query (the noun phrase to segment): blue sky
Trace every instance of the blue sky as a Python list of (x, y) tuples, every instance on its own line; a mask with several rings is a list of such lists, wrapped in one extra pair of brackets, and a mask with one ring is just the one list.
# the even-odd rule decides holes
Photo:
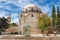
[(0, 17), (4, 17), (3, 16), (7, 18), (9, 13), (11, 14), (12, 22), (19, 23), (19, 19), (18, 16), (20, 12), (21, 14), (21, 9), (22, 11), (23, 7), (29, 4), (35, 4), (39, 6), (43, 12), (44, 13), (48, 13), (48, 15), (51, 15), (51, 11), (53, 3), (55, 6), (55, 7), (59, 6), (60, 8), (60, 0), (0, 0)]

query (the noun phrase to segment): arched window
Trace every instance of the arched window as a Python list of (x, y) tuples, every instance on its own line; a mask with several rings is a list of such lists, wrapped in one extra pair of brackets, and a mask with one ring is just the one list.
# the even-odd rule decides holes
[(28, 10), (29, 11), (30, 11), (29, 7)]
[(33, 8), (31, 10), (33, 13)]
[(21, 16), (22, 18), (22, 15)]
[(34, 17), (34, 15), (31, 15), (31, 17)]
[(37, 10), (37, 8), (33, 8), (34, 10), (35, 13)]

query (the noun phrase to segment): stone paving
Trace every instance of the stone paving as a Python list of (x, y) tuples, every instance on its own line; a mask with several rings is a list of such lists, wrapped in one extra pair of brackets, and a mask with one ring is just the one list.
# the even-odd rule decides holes
[(25, 35), (0, 35), (0, 40), (60, 40), (60, 35), (56, 35), (50, 34), (50, 36), (42, 36), (42, 34), (38, 34), (40, 35), (31, 35), (31, 37), (25, 37)]

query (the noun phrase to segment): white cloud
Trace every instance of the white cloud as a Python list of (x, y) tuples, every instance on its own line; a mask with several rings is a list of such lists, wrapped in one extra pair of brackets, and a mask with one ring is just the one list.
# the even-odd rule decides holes
[(0, 9), (1, 8), (4, 6), (0, 5)]
[(11, 23), (15, 23), (19, 24), (19, 18), (13, 18), (11, 21)]
[[(6, 5), (11, 2), (13, 1), (9, 0), (5, 0), (7, 2), (5, 5), (0, 5), (0, 8), (9, 9), (7, 10), (12, 10), (11, 7), (12, 6)], [(11, 21), (17, 23), (18, 23), (18, 17), (17, 19), (18, 14), (16, 13), (11, 13), (11, 19), (12, 17)], [(5, 11), (1, 11), (0, 9), (0, 17), (4, 17), (3, 16), (7, 18), (9, 16), (6, 14), (10, 14), (9, 13)], [(1, 1), (5, 1), (3, 0), (1, 0)], [(16, 10), (15, 9), (15, 11), (16, 11)]]
[(11, 10), (13, 9), (9, 6), (5, 6), (6, 8), (5, 9)]
[(0, 11), (0, 17), (7, 17), (6, 13), (7, 14), (8, 13), (4, 11)]
[(18, 14), (16, 13), (12, 13), (14, 14), (11, 14), (12, 19), (13, 18), (18, 16)]
[(8, 1), (6, 0), (0, 0), (0, 2), (3, 1)]
[(44, 13), (49, 12), (50, 9), (49, 6), (44, 6), (43, 5), (42, 10)]
[(46, 0), (37, 0), (41, 3), (48, 1)]
[[(5, 8), (6, 9), (12, 10), (12, 8), (9, 6), (7, 4), (11, 3), (19, 7), (23, 8), (24, 6), (26, 6), (26, 5), (31, 3), (31, 1), (34, 1), (34, 3), (38, 5), (38, 2), (35, 1), (34, 0), (0, 0), (0, 3), (1, 1), (5, 1), (6, 2), (5, 4), (7, 5), (0, 5), (0, 8)], [(12, 22), (19, 23), (19, 20), (17, 17), (19, 15), (17, 13), (12, 13), (11, 16), (12, 17)], [(45, 13), (50, 11), (49, 4), (52, 4), (52, 3), (48, 3), (47, 5), (44, 6), (38, 6), (43, 9), (42, 10)], [(7, 12), (4, 11), (0, 11), (0, 17), (5, 16), (5, 17), (8, 17), (6, 16)], [(46, 2), (47, 0), (37, 0), (42, 3)], [(60, 5), (60, 2), (58, 2), (58, 4), (57, 5)], [(50, 1), (50, 0), (49, 0)], [(59, 1), (60, 1), (60, 0)], [(15, 10), (15, 9), (14, 9)]]
[[(5, 0), (6, 3), (7, 4), (11, 3), (22, 8), (26, 5), (29, 4), (30, 4), (31, 1), (35, 1), (33, 0)], [(0, 0), (3, 1), (4, 1), (4, 0)]]
[(22, 8), (28, 4), (29, 4), (31, 3), (29, 2), (33, 0), (20, 0), (21, 1), (18, 0), (18, 5)]
[(12, 15), (11, 13), (11, 19), (12, 17), (11, 22), (11, 23), (15, 23), (19, 24), (19, 18), (17, 13), (13, 13)]

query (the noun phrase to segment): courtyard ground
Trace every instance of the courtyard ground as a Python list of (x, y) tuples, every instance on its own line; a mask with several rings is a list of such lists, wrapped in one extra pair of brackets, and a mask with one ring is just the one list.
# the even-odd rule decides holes
[(31, 37), (25, 37), (25, 35), (0, 35), (0, 40), (60, 40), (60, 35), (58, 33), (57, 35), (51, 34), (48, 36), (45, 35), (44, 37), (42, 34), (37, 34), (39, 35), (31, 35)]

